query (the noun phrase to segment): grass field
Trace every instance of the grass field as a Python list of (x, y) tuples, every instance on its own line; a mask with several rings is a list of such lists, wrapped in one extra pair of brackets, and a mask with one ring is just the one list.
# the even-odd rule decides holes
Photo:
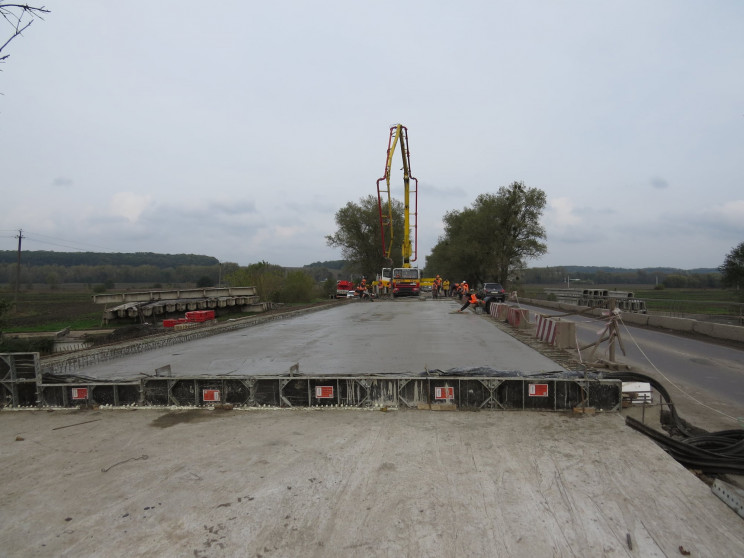
[[(644, 300), (649, 311), (676, 314), (686, 314), (720, 316), (741, 316), (744, 312), (744, 305), (736, 291), (729, 289), (654, 289), (647, 285), (593, 285), (586, 288), (634, 292), (635, 297)], [(530, 298), (546, 298), (545, 288), (564, 288), (564, 285), (528, 285), (523, 287), (523, 296)]]
[[(54, 290), (44, 289), (22, 290), (19, 294), (16, 307), (3, 317), (2, 330), (7, 333), (16, 332), (57, 331), (69, 327), (76, 330), (98, 328), (101, 324), (103, 306), (93, 303), (91, 290), (70, 290), (64, 289)], [(13, 301), (14, 293), (7, 291), (0, 291), (0, 298)]]
[[(29, 290), (23, 290), (19, 293), (17, 306), (0, 319), (0, 331), (7, 333), (54, 332), (69, 328), (73, 330), (87, 330), (101, 328), (105, 305), (93, 303), (93, 291), (83, 285), (73, 287), (66, 285), (59, 289), (52, 290), (46, 284)], [(112, 321), (103, 327), (108, 329), (115, 328), (128, 327), (136, 323), (134, 319)], [(293, 309), (311, 304), (326, 303), (327, 299), (318, 299), (308, 303), (286, 303), (280, 306), (284, 309)], [(111, 292), (142, 291), (152, 290), (151, 285), (138, 285), (134, 284), (123, 290), (117, 290)], [(218, 316), (218, 320), (226, 319), (236, 312), (241, 312), (237, 306), (219, 311), (222, 317)], [(15, 294), (7, 289), (0, 289), (0, 298), (13, 302)], [(160, 320), (165, 316), (152, 319)]]

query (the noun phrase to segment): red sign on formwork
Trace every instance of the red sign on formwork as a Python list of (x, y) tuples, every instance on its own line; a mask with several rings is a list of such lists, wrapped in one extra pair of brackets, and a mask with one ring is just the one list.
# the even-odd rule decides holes
[(548, 384), (529, 384), (529, 397), (548, 397)]
[(203, 402), (220, 402), (220, 390), (214, 389), (203, 389)]
[(454, 387), (435, 387), (435, 400), (449, 400), (454, 399)]
[(75, 400), (87, 400), (88, 398), (88, 389), (86, 388), (72, 388), (72, 399)]
[(315, 397), (318, 399), (332, 399), (334, 396), (334, 386), (315, 386)]

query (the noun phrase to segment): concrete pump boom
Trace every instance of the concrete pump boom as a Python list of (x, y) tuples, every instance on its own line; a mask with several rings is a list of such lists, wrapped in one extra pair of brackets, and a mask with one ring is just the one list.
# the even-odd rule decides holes
[[(397, 143), (400, 142), (404, 177), (404, 219), (402, 251), (403, 267), (411, 267), (411, 263), (417, 259), (417, 200), (418, 180), (410, 174), (410, 156), (408, 147), (407, 128), (398, 124), (391, 127), (390, 131), (384, 176), (377, 180), (378, 202), (383, 253), (386, 260), (391, 260), (391, 253), (393, 245), (393, 230), (392, 207), (390, 184), (390, 172), (394, 153)], [(413, 194), (413, 211), (411, 212), (410, 202), (411, 194)], [(383, 193), (386, 193), (386, 206), (383, 207)], [(413, 228), (413, 244), (410, 237), (411, 228)], [(410, 183), (411, 178), (414, 182), (414, 186), (411, 190)], [(388, 229), (388, 240), (387, 244), (385, 233)], [(384, 180), (385, 186), (380, 186)]]

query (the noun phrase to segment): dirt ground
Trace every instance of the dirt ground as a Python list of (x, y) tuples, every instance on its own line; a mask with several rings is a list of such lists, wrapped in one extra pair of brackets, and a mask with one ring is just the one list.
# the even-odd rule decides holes
[(362, 556), (679, 556), (744, 556), (744, 523), (705, 484), (665, 454), (654, 442), (625, 426), (619, 413), (577, 417), (560, 413), (321, 410), (100, 410), (90, 411), (0, 411), (0, 462), (3, 468), (3, 495), (0, 501), (0, 554), (7, 556), (243, 556), (261, 558), (285, 556), (331, 557)]

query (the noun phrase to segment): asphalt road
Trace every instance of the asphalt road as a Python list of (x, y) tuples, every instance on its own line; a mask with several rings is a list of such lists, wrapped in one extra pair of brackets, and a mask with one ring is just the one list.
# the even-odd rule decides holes
[[(717, 409), (726, 408), (724, 412), (730, 416), (744, 417), (744, 350), (706, 341), (621, 323), (620, 336), (626, 351), (625, 355), (616, 347), (616, 361), (658, 377), (667, 385), (672, 395), (691, 396)], [(607, 320), (575, 315), (561, 318), (576, 323), (578, 341), (581, 346), (597, 341), (605, 327)], [(521, 304), (531, 311), (551, 315), (563, 314), (559, 311)], [(596, 351), (594, 357), (608, 359), (608, 343), (604, 342)], [(585, 349), (582, 354), (586, 358), (590, 351)]]

